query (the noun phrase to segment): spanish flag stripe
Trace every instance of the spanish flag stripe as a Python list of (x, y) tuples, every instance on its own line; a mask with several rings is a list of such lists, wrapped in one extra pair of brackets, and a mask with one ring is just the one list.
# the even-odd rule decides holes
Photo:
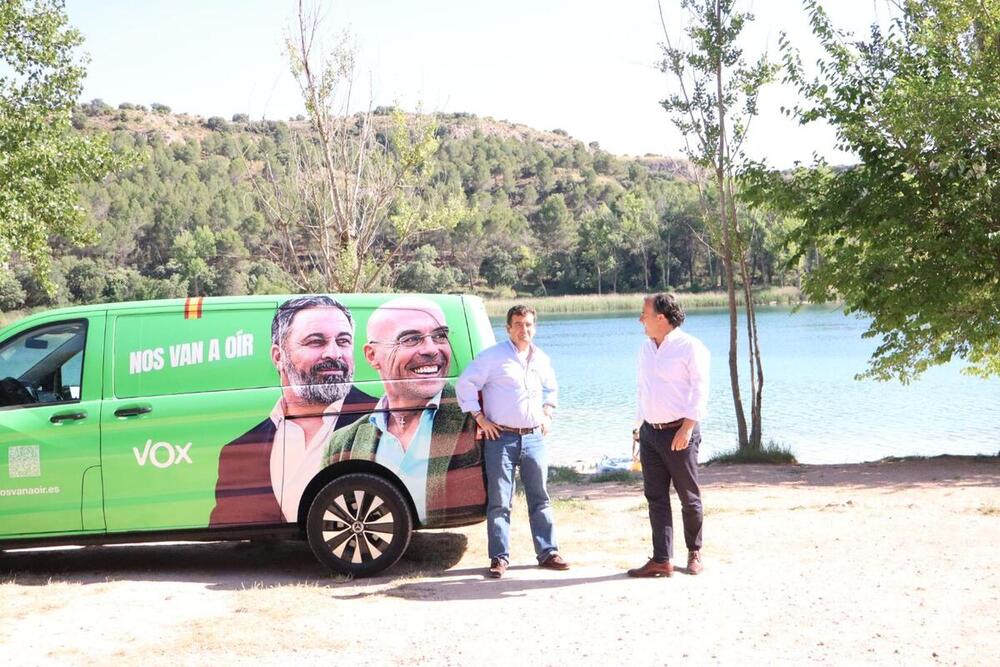
[(203, 297), (195, 297), (186, 299), (184, 309), (184, 315), (185, 319), (199, 319), (202, 315), (202, 309)]

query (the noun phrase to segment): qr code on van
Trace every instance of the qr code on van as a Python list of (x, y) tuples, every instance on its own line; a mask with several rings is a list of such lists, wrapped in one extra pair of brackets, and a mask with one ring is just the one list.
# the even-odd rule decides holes
[(29, 445), (27, 446), (12, 446), (8, 448), (8, 474), (9, 478), (22, 478), (41, 477), (40, 452), (40, 445)]

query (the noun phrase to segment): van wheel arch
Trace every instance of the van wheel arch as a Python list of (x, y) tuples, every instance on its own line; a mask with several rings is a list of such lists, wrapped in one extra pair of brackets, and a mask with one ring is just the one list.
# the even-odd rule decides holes
[(349, 460), (332, 464), (318, 473), (309, 483), (304, 491), (300, 500), (297, 516), (301, 534), (305, 536), (307, 518), (309, 510), (315, 497), (328, 483), (341, 476), (353, 473), (366, 473), (375, 475), (394, 485), (405, 500), (413, 518), (414, 530), (419, 526), (419, 520), (414, 503), (409, 492), (399, 477), (386, 468), (373, 462), (362, 460)]

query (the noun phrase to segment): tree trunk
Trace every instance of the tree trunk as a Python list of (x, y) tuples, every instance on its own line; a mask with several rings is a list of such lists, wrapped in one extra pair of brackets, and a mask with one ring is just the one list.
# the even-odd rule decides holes
[[(749, 376), (751, 399), (751, 427), (747, 447), (752, 450), (760, 450), (762, 445), (762, 425), (761, 416), (763, 381), (764, 383), (756, 319), (756, 309), (753, 298), (752, 285), (753, 285), (752, 260), (748, 258), (746, 249), (741, 249), (738, 260), (740, 273), (742, 277), (747, 323)], [(734, 230), (738, 230), (737, 215), (733, 193), (733, 184), (731, 179), (727, 179), (727, 197), (730, 207), (730, 215)]]
[(644, 287), (645, 293), (649, 294), (649, 272), (647, 251), (644, 245), (641, 250), (643, 261), (643, 267)]
[[(724, 45), (716, 44), (721, 53), (715, 54), (717, 107), (719, 126), (719, 134), (718, 153), (716, 163), (716, 183), (718, 188), (720, 220), (723, 234), (723, 259), (726, 282), (730, 321), (729, 352), (728, 356), (731, 388), (737, 422), (739, 448), (743, 450), (749, 446), (747, 428), (739, 383), (737, 351), (737, 332), (738, 318), (733, 267), (733, 221), (728, 214), (726, 182), (725, 175), (725, 159), (727, 155), (725, 122), (726, 110), (723, 92), (723, 79), (721, 51)], [(717, 25), (722, 25), (721, 6), (717, 0), (715, 7)]]
[(663, 263), (663, 271), (661, 274), (661, 278), (665, 284), (665, 289), (669, 289), (670, 281), (670, 249), (671, 245), (670, 243), (671, 237), (668, 230), (666, 237), (666, 246)]

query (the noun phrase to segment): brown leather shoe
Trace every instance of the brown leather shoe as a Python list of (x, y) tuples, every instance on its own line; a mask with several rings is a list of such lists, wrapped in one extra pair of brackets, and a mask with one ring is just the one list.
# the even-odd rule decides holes
[(555, 570), (568, 570), (570, 566), (568, 562), (563, 559), (557, 552), (552, 552), (545, 560), (539, 564), (539, 567)]
[(691, 575), (696, 575), (702, 572), (703, 568), (700, 551), (689, 551), (687, 565), (687, 573)]
[(670, 577), (673, 573), (673, 565), (668, 561), (663, 563), (659, 563), (653, 559), (649, 559), (647, 563), (639, 568), (631, 569), (627, 571), (628, 576), (645, 578), (654, 577)]
[(488, 573), (491, 578), (502, 578), (508, 567), (508, 561), (502, 558), (492, 558)]

